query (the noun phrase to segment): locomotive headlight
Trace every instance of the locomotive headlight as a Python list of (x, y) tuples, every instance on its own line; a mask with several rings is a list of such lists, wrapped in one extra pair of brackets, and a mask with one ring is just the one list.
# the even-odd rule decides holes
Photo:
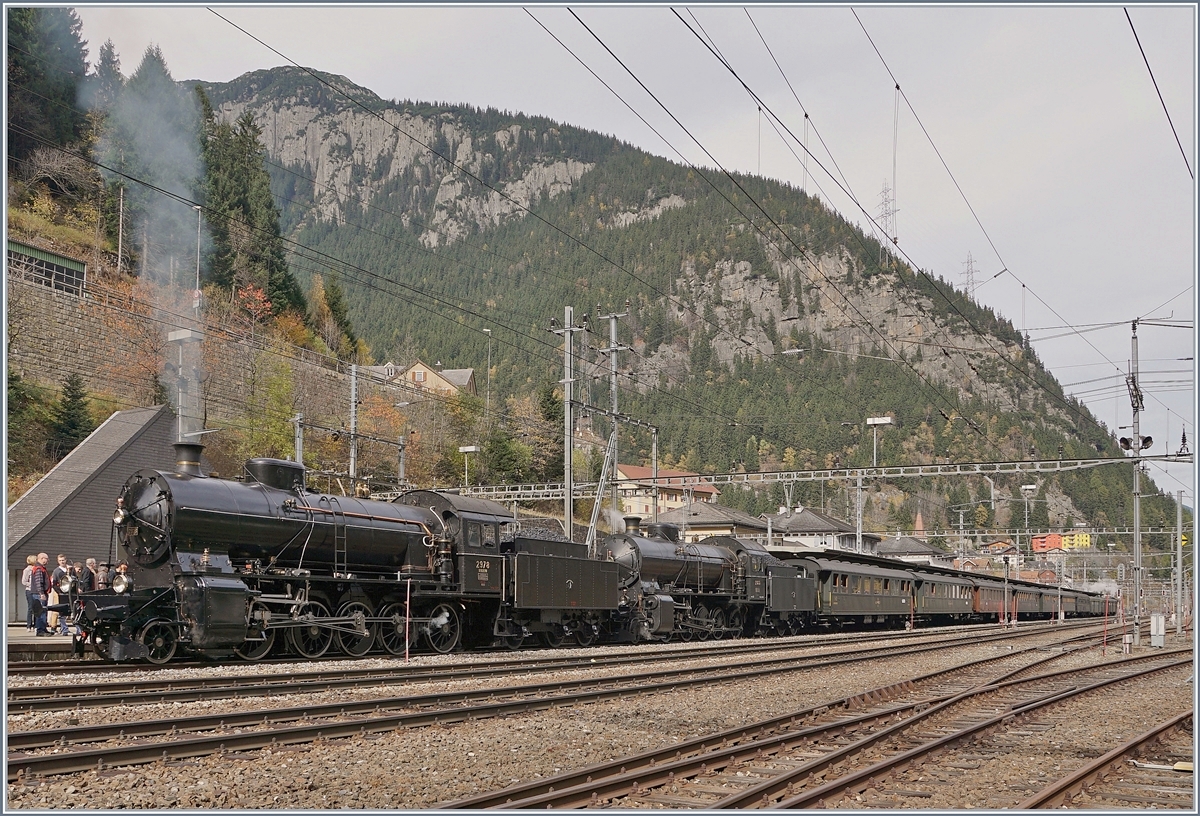
[(113, 521), (114, 525), (119, 526), (126, 524), (129, 518), (129, 513), (123, 508), (117, 508), (113, 516)]
[(118, 573), (112, 580), (111, 585), (112, 589), (118, 594), (122, 594), (132, 589), (133, 582), (131, 577), (124, 573)]
[(73, 589), (76, 582), (74, 575), (64, 574), (60, 578), (57, 587), (59, 594), (69, 594)]

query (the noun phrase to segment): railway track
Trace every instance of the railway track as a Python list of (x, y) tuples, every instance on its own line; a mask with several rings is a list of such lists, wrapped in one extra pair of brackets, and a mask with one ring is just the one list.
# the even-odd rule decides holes
[[(639, 695), (678, 691), (693, 686), (717, 684), (841, 664), (946, 649), (945, 641), (862, 650), (835, 655), (777, 658), (734, 666), (663, 670), (625, 676), (582, 679), (481, 690), (274, 709), (112, 725), (66, 727), (53, 731), (11, 732), (8, 736), (9, 780), (36, 775), (65, 773), (103, 766), (128, 765), (167, 759), (279, 746), (324, 739), (397, 730), (431, 724), (458, 722), (609, 699), (629, 699)], [(103, 747), (68, 750), (68, 746), (99, 745)], [(1021, 652), (1015, 650), (996, 659), (1010, 659)], [(1026, 652), (1046, 648), (1040, 645), (1028, 648)], [(1021, 636), (1044, 634), (1026, 631)], [(996, 636), (1014, 637), (1010, 631)], [(979, 643), (977, 634), (970, 642)]]
[[(532, 658), (474, 663), (459, 666), (406, 664), (385, 668), (320, 670), (285, 674), (256, 674), (237, 677), (203, 677), (139, 680), (126, 682), (71, 683), (8, 688), (7, 703), (9, 713), (67, 710), (132, 704), (162, 703), (266, 696), (403, 684), (432, 680), (481, 679), (541, 671), (560, 671), (646, 663), (669, 659), (673, 661), (764, 654), (771, 656), (742, 665), (767, 668), (798, 659), (792, 654), (780, 656), (781, 650), (810, 648), (810, 644), (782, 644), (778, 642), (748, 641), (718, 649), (701, 647), (663, 652), (620, 653), (596, 657), (561, 655), (551, 651)], [(1046, 633), (1062, 633), (1062, 626), (1052, 626), (1010, 630), (994, 630), (985, 634), (976, 632), (914, 637), (915, 643), (898, 648), (930, 648), (1019, 638)], [(887, 654), (899, 647), (893, 644), (865, 650), (862, 654)], [(852, 646), (858, 642), (877, 642), (878, 638), (839, 642), (838, 646)], [(1078, 631), (1089, 632), (1093, 627), (1084, 625)]]
[[(1150, 665), (1153, 672), (1190, 664), (1190, 652), (1178, 650), (1093, 667), (1027, 676), (1057, 656), (996, 673), (1001, 658), (899, 684), (737, 730), (502, 790), (438, 806), (447, 809), (598, 807), (613, 808), (770, 809), (829, 805), (829, 801), (873, 787), (899, 765), (915, 765), (931, 752), (1043, 705), (1138, 676), (1132, 667)], [(1086, 672), (1098, 678), (1082, 687), (1073, 683)], [(925, 792), (905, 791), (918, 802)]]
[[(969, 624), (971, 625), (924, 628), (913, 630), (866, 630), (858, 632), (826, 633), (784, 637), (714, 640), (686, 649), (664, 649), (656, 653), (666, 657), (688, 651), (698, 654), (749, 642), (762, 649), (779, 648), (781, 644), (804, 645), (817, 645), (868, 642), (882, 637), (915, 638), (947, 633), (996, 630), (996, 624)], [(104, 674), (156, 673), (192, 669), (212, 668), (217, 664), (210, 660), (176, 659), (164, 664), (136, 663), (115, 663), (93, 658), (71, 658), (58, 660), (24, 661), (7, 665), (7, 675), (11, 677), (28, 676), (42, 676), (55, 673), (81, 674), (85, 673)], [(242, 667), (260, 667), (293, 665), (310, 666), (331, 663), (342, 664), (362, 659), (343, 655), (330, 655), (314, 659), (291, 656), (221, 664)], [(576, 646), (555, 649), (549, 647), (513, 650), (504, 648), (477, 650), (477, 654), (519, 655), (525, 653), (535, 654), (531, 661), (543, 660), (545, 655), (568, 655), (580, 651)], [(1023, 623), (1019, 628), (1021, 632), (1078, 628), (1102, 625), (1094, 619), (1079, 619), (1060, 624), (1038, 622)], [(364, 657), (396, 662), (401, 658), (382, 653), (371, 653)], [(417, 652), (415, 656), (428, 657), (430, 653)], [(627, 649), (626, 645), (612, 648)]]
[(1024, 800), (1018, 807), (1023, 810), (1071, 807), (1090, 810), (1145, 809), (1193, 809), (1195, 804), (1194, 748), (1194, 711), (1171, 717)]

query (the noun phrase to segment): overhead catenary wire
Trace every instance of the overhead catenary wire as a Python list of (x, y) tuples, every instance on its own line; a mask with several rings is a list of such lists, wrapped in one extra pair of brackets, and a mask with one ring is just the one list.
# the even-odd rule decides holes
[[(762, 213), (764, 220), (788, 241), (800, 255), (807, 257), (806, 253), (745, 188), (711, 153), (672, 112), (582, 19), (573, 10), (567, 9), (571, 14), (655, 102), (688, 136), (749, 201)], [(840, 289), (819, 267), (814, 264), (830, 286), (841, 295), (852, 311), (858, 314), (861, 321), (859, 325), (871, 333), (877, 334), (885, 346), (891, 348), (891, 342), (858, 309)], [(905, 360), (892, 358), (894, 362), (904, 365), (912, 371), (939, 400), (947, 403), (957, 410), (944, 395), (938, 392), (919, 371)], [(711, 51), (711, 47), (688, 24), (676, 11), (672, 10), (682, 23), (690, 29)], [(722, 192), (713, 185), (733, 207), (743, 214), (753, 226), (753, 221)], [(757, 231), (770, 239), (762, 228), (754, 225)]]
[[(966, 197), (960, 186), (950, 170), (944, 159), (941, 155), (928, 132), (924, 126), (908, 98), (900, 88), (900, 84), (892, 72), (886, 61), (874, 43), (858, 16), (855, 12), (855, 17), (864, 31), (884, 66), (891, 77), (897, 90), (904, 98), (906, 104), (923, 131), (941, 162), (949, 175), (972, 214), (980, 228), (984, 233), (996, 254), (999, 258), (999, 253), (991, 239), (987, 234), (986, 230), (979, 219), (969, 201)], [(1040, 390), (1047, 394), (1052, 400), (1060, 404), (1072, 414), (1078, 418), (1083, 419), (1088, 421), (1099, 429), (1108, 433), (1107, 429), (1098, 420), (1082, 410), (1082, 406), (1076, 406), (1065, 400), (1052, 391), (1044, 384), (1038, 381), (1038, 379), (1027, 372), (1014, 365), (1014, 363), (1005, 356), (1000, 354), (996, 355), (1007, 365), (1015, 370), (1024, 378), (1030, 381), (1036, 389)], [(935, 291), (944, 298), (954, 311), (960, 314), (971, 328), (986, 342), (987, 341), (982, 332), (975, 326), (973, 322), (966, 318), (952, 301), (945, 297), (940, 290), (935, 287)], [(749, 91), (749, 86), (739, 77), (737, 73), (724, 57), (714, 52), (714, 56), (717, 56), (718, 60), (730, 71), (741, 85)], [(762, 102), (761, 98), (756, 94), (751, 91), (751, 95), (757, 103), (761, 104), (771, 117), (778, 119), (768, 105)], [(845, 190), (851, 199), (862, 211), (869, 221), (873, 221), (870, 215), (850, 192)], [(915, 264), (912, 264), (913, 268), (917, 270), (916, 272), (932, 282), (932, 278)], [(1043, 301), (1041, 297), (1035, 293), (1032, 294), (1037, 297), (1039, 301), (1044, 303), (1054, 313), (1061, 318), (1055, 310)], [(708, 47), (711, 52), (713, 50), (704, 39), (697, 36), (697, 38)], [(1007, 265), (993, 277), (997, 277), (1007, 271)], [(1101, 353), (1101, 356), (1116, 368), (1120, 370), (1114, 363)], [(788, 128), (788, 132), (795, 141), (798, 141), (793, 133)], [(805, 122), (808, 123), (808, 113), (805, 109)], [(900, 250), (901, 254), (907, 258), (907, 254)], [(679, 18), (684, 24), (687, 27), (687, 22)], [(1023, 288), (1025, 288), (1025, 283), (1021, 281)], [(1092, 346), (1099, 354), (1099, 350)], [(1161, 405), (1161, 401), (1154, 397)], [(676, 16), (679, 17), (678, 12), (675, 12)], [(1019, 281), (1019, 277), (1013, 276)], [(760, 38), (763, 38), (760, 31)], [(970, 367), (974, 370), (974, 365)], [(825, 172), (829, 175), (827, 169)], [(817, 166), (820, 166), (819, 161)], [(787, 129), (786, 125), (783, 126)], [(822, 167), (822, 170), (826, 169)], [(802, 111), (803, 106), (801, 105)], [(764, 42), (765, 45), (765, 37)]]
[(1155, 89), (1166, 116), (1173, 135), (1179, 148), (1190, 178), (1194, 181), (1195, 177), (1175, 126), (1155, 77), (1147, 56), (1139, 38), (1127, 8), (1123, 8), (1126, 17)]
[[(785, 128), (794, 141), (799, 142), (799, 141), (795, 136), (779, 118), (761, 98), (747, 85), (745, 81), (741, 79), (736, 70), (723, 58), (714, 52), (714, 56), (717, 56), (718, 60), (733, 74), (735, 78), (751, 95), (754, 100), (763, 106), (770, 116), (770, 117), (779, 122), (781, 126)], [(956, 305), (942, 294), (939, 288), (938, 293), (942, 296), (955, 312), (959, 314), (986, 343), (987, 341), (983, 334), (961, 311)], [(844, 191), (859, 208), (869, 221), (874, 224), (874, 220), (861, 204), (857, 200), (849, 190), (839, 184), (838, 186)], [(1005, 355), (1002, 355), (997, 352), (997, 356), (1001, 358), (1006, 364), (1020, 372), (1025, 377), (1034, 382), (1035, 386), (1041, 386), (1029, 374), (1016, 367)], [(837, 184), (837, 180), (823, 167), (819, 161), (817, 161), (817, 165), (828, 175), (834, 180), (835, 184)], [(1077, 414), (1079, 413), (1079, 409), (1067, 404), (1063, 405), (1070, 411)], [(932, 280), (924, 271), (917, 268), (915, 264), (911, 265), (916, 268), (918, 273), (932, 281)], [(706, 41), (697, 34), (697, 38), (711, 51), (713, 50)], [(684, 25), (690, 29), (691, 27), (675, 12), (676, 15)], [(869, 328), (873, 328), (868, 321), (864, 324)], [(806, 151), (807, 156), (812, 154), (806, 150)], [(806, 113), (806, 122), (808, 121), (807, 112)], [(904, 254), (902, 250), (900, 254)], [(694, 29), (692, 34), (695, 34)]]
[[(370, 109), (361, 102), (330, 83), (315, 72), (302, 66), (258, 37), (210, 8), (210, 12), (272, 52), (311, 76), (317, 81), (344, 97), (351, 103), (440, 158), (452, 167), (483, 186), (493, 191), (527, 214), (588, 252), (593, 254), (669, 301), (685, 312), (690, 313), (706, 324), (711, 324), (707, 318), (656, 287), (597, 250), (520, 203), (503, 191), (488, 183), (454, 161)], [(722, 326), (712, 325), (714, 329), (753, 351), (753, 346), (744, 338)]]
[[(1028, 287), (1025, 281), (1009, 269), (999, 251), (958, 182), (906, 94), (901, 91), (906, 104), (931, 146), (991, 248), (1003, 267), (993, 278), (1007, 271), (1022, 287), (1022, 294), (1027, 291), (1052, 313), (1066, 324), (1070, 324), (1058, 311), (1035, 291)], [(892, 80), (899, 86), (898, 81), (858, 14), (851, 8), (852, 13)], [(1119, 371), (1120, 367), (1088, 340), (1084, 338), (1085, 342), (1099, 355)]]

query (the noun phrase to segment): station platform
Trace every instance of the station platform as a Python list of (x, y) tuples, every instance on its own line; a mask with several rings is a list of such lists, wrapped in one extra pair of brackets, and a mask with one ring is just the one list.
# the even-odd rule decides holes
[[(9, 663), (34, 661), (70, 659), (72, 651), (72, 637), (57, 634), (49, 636), (36, 637), (34, 632), (27, 630), (24, 624), (10, 624), (5, 627), (6, 652)], [(85, 649), (84, 659), (94, 658), (89, 644)]]

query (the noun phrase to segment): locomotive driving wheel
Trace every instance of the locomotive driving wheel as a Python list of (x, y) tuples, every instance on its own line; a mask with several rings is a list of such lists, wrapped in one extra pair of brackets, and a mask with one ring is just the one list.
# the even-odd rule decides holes
[(297, 619), (305, 624), (291, 629), (289, 633), (291, 644), (295, 651), (305, 658), (314, 659), (322, 656), (328, 650), (333, 638), (333, 632), (329, 627), (319, 623), (320, 618), (329, 618), (329, 610), (321, 601), (311, 600), (302, 607)]
[(712, 628), (712, 638), (715, 640), (720, 640), (727, 634), (725, 630), (726, 624), (726, 614), (723, 608), (718, 607), (713, 610), (711, 614)]
[(728, 626), (732, 633), (732, 637), (739, 638), (742, 636), (744, 628), (744, 618), (741, 609), (732, 609), (728, 616)]
[(234, 653), (243, 659), (249, 661), (257, 661), (267, 656), (275, 645), (277, 629), (265, 628), (266, 620), (271, 616), (268, 607), (260, 602), (256, 601), (251, 604), (249, 618), (262, 636), (261, 638), (247, 638), (240, 647), (234, 647)]
[(459, 645), (462, 636), (461, 619), (459, 612), (452, 604), (443, 603), (436, 606), (431, 612), (429, 621), (425, 627), (426, 636), (430, 646), (434, 651), (443, 654), (451, 652)]
[(385, 605), (380, 612), (380, 617), (387, 619), (378, 626), (378, 640), (383, 649), (393, 655), (400, 655), (404, 654), (408, 645), (411, 627), (404, 602), (395, 602)]
[(156, 664), (163, 664), (167, 662), (174, 656), (178, 640), (175, 628), (172, 624), (165, 620), (153, 620), (144, 626), (138, 636), (138, 641), (147, 648), (148, 652), (146, 658), (149, 662)]
[(340, 651), (351, 657), (361, 657), (367, 654), (373, 646), (376, 639), (376, 624), (367, 624), (366, 620), (374, 615), (371, 605), (364, 601), (351, 601), (346, 603), (339, 609), (338, 618), (344, 618), (348, 617), (353, 619), (354, 632), (347, 632), (339, 629), (336, 634), (337, 645)]

